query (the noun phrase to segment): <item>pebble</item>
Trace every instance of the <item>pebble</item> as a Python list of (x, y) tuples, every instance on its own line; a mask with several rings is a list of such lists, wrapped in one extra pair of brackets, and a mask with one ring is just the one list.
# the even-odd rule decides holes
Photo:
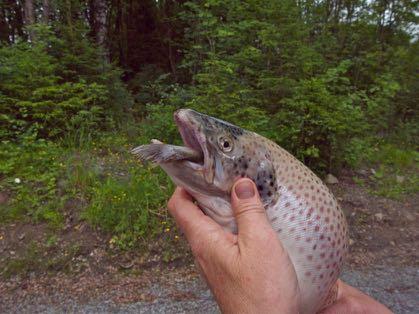
[(404, 176), (396, 175), (396, 179), (397, 183), (401, 184), (402, 183), (405, 181), (405, 177)]
[(415, 218), (413, 214), (406, 212), (405, 215), (405, 217), (408, 221), (413, 222), (415, 221)]
[(374, 215), (375, 217), (378, 221), (382, 221), (384, 216), (382, 213), (378, 213)]
[(325, 179), (325, 183), (330, 184), (335, 184), (339, 183), (338, 179), (334, 176), (331, 174), (327, 174), (326, 178)]

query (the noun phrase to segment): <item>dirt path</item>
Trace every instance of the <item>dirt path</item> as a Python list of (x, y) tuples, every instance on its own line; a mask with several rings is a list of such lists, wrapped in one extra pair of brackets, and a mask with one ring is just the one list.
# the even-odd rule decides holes
[[(205, 284), (197, 277), (186, 278), (179, 276), (170, 283), (166, 281), (151, 283), (147, 285), (138, 285), (137, 294), (144, 300), (129, 302), (120, 302), (114, 298), (101, 297), (84, 302), (77, 298), (73, 299), (71, 295), (67, 295), (60, 292), (52, 292), (48, 297), (37, 295), (28, 295), (24, 298), (19, 298), (19, 302), (15, 304), (9, 303), (2, 308), (2, 313), (60, 313), (64, 312), (79, 313), (211, 313), (218, 313), (218, 308)], [(419, 281), (419, 268), (407, 267), (392, 268), (386, 267), (378, 267), (362, 271), (346, 271), (342, 277), (345, 281), (367, 293), (388, 306), (396, 313), (416, 313), (419, 308), (419, 301), (417, 297), (419, 293), (417, 285)]]
[[(182, 257), (168, 264), (159, 260), (163, 252), (155, 252), (145, 260), (142, 253), (135, 253), (116, 255), (108, 250), (109, 238), (83, 225), (77, 225), (62, 233), (57, 241), (61, 245), (42, 252), (42, 256), (50, 256), (49, 261), (53, 261), (53, 268), (49, 267), (47, 272), (42, 266), (43, 258), (39, 261), (31, 260), (31, 255), (26, 259), (30, 266), (22, 269), (22, 274), (6, 279), (0, 279), (0, 313), (52, 313), (65, 312), (88, 313), (190, 313), (199, 312), (212, 313), (217, 312), (217, 308), (209, 292), (196, 274), (185, 244), (182, 241), (176, 249)], [(365, 188), (354, 184), (349, 174), (340, 178), (340, 183), (331, 187), (341, 204), (349, 222), (351, 233), (351, 253), (343, 277), (345, 281), (373, 296), (388, 306), (397, 313), (417, 313), (419, 308), (418, 298), (419, 266), (418, 245), (419, 241), (418, 218), (419, 195), (411, 196), (400, 202), (370, 195)], [(4, 238), (0, 243), (0, 263), (13, 255), (25, 254), (29, 241), (46, 241), (42, 234), (44, 226), (11, 225), (0, 227), (0, 233)], [(75, 252), (72, 248), (75, 240), (79, 245)]]

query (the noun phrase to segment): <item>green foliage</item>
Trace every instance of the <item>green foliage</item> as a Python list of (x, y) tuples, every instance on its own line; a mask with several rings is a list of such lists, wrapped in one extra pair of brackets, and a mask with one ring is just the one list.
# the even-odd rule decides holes
[(9, 204), (0, 206), (0, 220), (4, 222), (24, 216), (30, 218), (34, 221), (47, 221), (52, 227), (58, 227), (62, 224), (63, 218), (59, 210), (65, 198), (59, 195), (57, 188), (57, 181), (61, 174), (63, 165), (62, 156), (63, 150), (55, 144), (41, 140), (36, 140), (32, 137), (27, 137), (23, 142), (18, 145), (5, 141), (0, 144), (0, 172), (1, 176), (0, 185), (1, 190), (12, 192), (13, 197)]
[[(168, 112), (178, 108), (179, 93), (189, 95), (182, 106), (192, 107), (256, 131), (273, 139), (317, 171), (337, 171), (348, 162), (353, 162), (355, 152), (350, 151), (352, 140), (366, 136), (387, 134), (401, 117), (401, 112), (413, 112), (415, 106), (403, 95), (412, 94), (412, 84), (417, 80), (405, 66), (409, 64), (417, 69), (418, 63), (405, 58), (415, 58), (413, 52), (417, 50), (417, 43), (409, 41), (408, 33), (401, 34), (397, 42), (384, 35), (375, 42), (376, 31), (363, 8), (359, 8), (359, 14), (349, 17), (345, 23), (338, 18), (328, 20), (330, 13), (323, 3), (284, 1), (209, 1), (187, 2), (179, 17), (188, 24), (185, 35), (185, 56), (180, 67), (190, 73), (191, 85), (167, 95), (154, 107), (149, 107), (149, 116), (152, 123), (168, 119)], [(398, 129), (414, 116), (405, 116), (405, 121), (398, 123)], [(400, 75), (401, 71), (410, 76), (409, 83)], [(395, 103), (401, 96), (404, 100), (403, 106)], [(395, 27), (394, 32), (402, 32), (402, 28)], [(351, 11), (343, 13), (341, 19), (347, 14), (355, 14)], [(164, 128), (171, 134), (172, 128)]]
[(115, 235), (114, 240), (122, 247), (131, 247), (137, 245), (139, 241), (155, 236), (159, 228), (161, 217), (167, 217), (164, 208), (168, 198), (173, 190), (169, 179), (161, 171), (157, 174), (146, 168), (137, 167), (132, 170), (126, 178), (117, 178), (109, 177), (103, 182), (99, 182), (93, 187), (90, 204), (86, 209), (82, 216), (94, 225), (99, 226)]
[[(118, 77), (120, 73), (108, 64), (101, 65), (98, 58), (98, 53), (94, 47), (89, 47), (87, 42), (81, 38), (79, 42), (84, 43), (84, 48), (77, 51), (69, 51), (68, 43), (59, 38), (47, 28), (39, 25), (37, 41), (32, 44), (23, 42), (10, 46), (5, 46), (0, 48), (0, 106), (0, 122), (3, 126), (0, 131), (0, 139), (18, 139), (27, 133), (36, 134), (38, 138), (56, 138), (65, 136), (75, 142), (95, 130), (114, 126), (114, 122), (121, 119), (122, 109), (130, 107), (130, 97)], [(74, 61), (86, 58), (81, 64), (88, 64), (90, 68), (70, 64), (69, 58)]]
[[(4, 265), (0, 271), (0, 277), (7, 279), (13, 276), (17, 276), (17, 275), (25, 277), (29, 276), (31, 272), (40, 272), (63, 271), (67, 272), (72, 270), (70, 261), (72, 260), (80, 254), (80, 246), (77, 244), (71, 244), (64, 247), (56, 248), (52, 241), (43, 246), (36, 241), (32, 241), (25, 247), (25, 251), (19, 256), (5, 258), (3, 266)], [(49, 254), (44, 254), (47, 250)], [(53, 251), (56, 254), (52, 254)]]
[(326, 73), (300, 82), (296, 85), (292, 96), (283, 100), (281, 109), (276, 115), (277, 126), (279, 125), (277, 138), (279, 142), (292, 151), (309, 166), (329, 169), (333, 166), (338, 166), (345, 157), (343, 152), (347, 144), (345, 140), (365, 132), (367, 125), (362, 111), (359, 105), (360, 99), (358, 93), (353, 92), (345, 75), (350, 63), (345, 61), (334, 68), (330, 68)]
[[(371, 193), (400, 200), (404, 196), (419, 192), (419, 152), (412, 150), (399, 148), (393, 144), (383, 143), (372, 143), (372, 139), (368, 140), (358, 140), (353, 143), (354, 147), (353, 151), (357, 151), (353, 156), (357, 158), (354, 166), (362, 166), (367, 168), (368, 178)], [(359, 184), (365, 185), (365, 179), (355, 177), (354, 180)], [(356, 160), (352, 158), (351, 162)]]
[(26, 251), (24, 256), (20, 258), (12, 259), (6, 262), (0, 274), (3, 278), (9, 278), (14, 275), (21, 274), (27, 274), (31, 271), (35, 270), (39, 266), (40, 262), (39, 260), (41, 254), (39, 248), (35, 242), (31, 242), (28, 247)]

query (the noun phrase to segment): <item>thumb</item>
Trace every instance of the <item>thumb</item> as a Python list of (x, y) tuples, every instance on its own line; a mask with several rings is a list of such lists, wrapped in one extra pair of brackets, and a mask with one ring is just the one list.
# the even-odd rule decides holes
[(231, 200), (233, 211), (237, 224), (239, 237), (244, 235), (259, 234), (264, 230), (271, 229), (271, 226), (268, 221), (264, 207), (260, 199), (256, 186), (253, 181), (247, 178), (243, 178), (236, 181), (232, 189)]

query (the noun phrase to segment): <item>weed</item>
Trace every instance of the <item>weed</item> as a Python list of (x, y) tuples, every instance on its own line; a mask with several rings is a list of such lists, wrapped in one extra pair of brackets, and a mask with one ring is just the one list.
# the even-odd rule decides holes
[[(363, 156), (365, 165), (372, 169), (371, 175), (369, 177), (370, 186), (369, 189), (370, 193), (395, 199), (400, 199), (404, 196), (410, 194), (415, 193), (419, 191), (419, 170), (418, 172), (419, 153), (413, 150), (405, 149), (401, 149), (389, 143), (378, 145), (374, 148), (374, 155), (369, 149), (367, 154)], [(354, 178), (355, 182), (361, 185), (365, 184), (365, 180), (358, 178)]]
[(57, 242), (58, 242), (58, 238), (57, 235), (53, 234), (51, 235), (46, 239), (45, 246), (48, 248), (56, 246)]
[(3, 268), (0, 272), (0, 275), (5, 278), (9, 278), (16, 275), (25, 275), (32, 271), (35, 271), (42, 264), (40, 260), (41, 256), (41, 251), (37, 243), (33, 241), (28, 246), (23, 256), (18, 258), (11, 258), (6, 261)]
[(58, 194), (57, 183), (57, 179), (62, 172), (62, 164), (61, 159), (63, 154), (63, 150), (55, 144), (41, 140), (36, 140), (31, 137), (27, 137), (22, 143), (14, 143), (5, 141), (0, 144), (0, 188), (11, 192), (12, 197), (9, 203), (5, 206), (0, 207), (0, 221), (5, 222), (16, 219), (30, 219), (34, 221), (48, 221), (52, 226), (57, 227), (62, 223), (62, 214), (57, 210), (61, 205), (64, 199)]
[(166, 217), (166, 212), (161, 210), (172, 191), (172, 185), (166, 175), (161, 171), (152, 171), (148, 168), (140, 167), (136, 167), (131, 169), (127, 176), (121, 178), (109, 177), (103, 182), (98, 183), (93, 189), (90, 205), (87, 207), (82, 216), (91, 223), (115, 234), (112, 241), (120, 247), (125, 248), (132, 247), (140, 240), (158, 234), (160, 225), (159, 220)]
[[(76, 243), (71, 244), (61, 248), (56, 247), (58, 238), (53, 235), (48, 238), (45, 246), (37, 242), (33, 241), (26, 247), (24, 252), (21, 256), (8, 258), (5, 260), (4, 265), (0, 271), (0, 276), (6, 279), (17, 275), (24, 276), (28, 276), (30, 272), (41, 272), (62, 271), (66, 272), (71, 271), (71, 261), (80, 254), (80, 245)], [(46, 250), (48, 250), (50, 254), (45, 254)]]

